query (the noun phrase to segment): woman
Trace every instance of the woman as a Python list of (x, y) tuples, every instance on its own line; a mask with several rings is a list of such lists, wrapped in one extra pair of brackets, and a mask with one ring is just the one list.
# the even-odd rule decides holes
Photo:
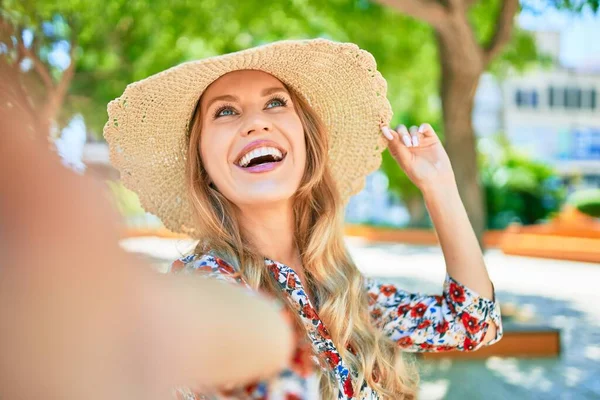
[[(353, 45), (318, 39), (279, 42), (231, 54), (183, 64), (129, 86), (123, 95), (109, 105), (109, 122), (104, 129), (114, 164), (121, 170), (124, 183), (138, 193), (145, 209), (158, 215), (169, 229), (188, 233), (199, 241), (194, 253), (173, 262), (172, 271), (195, 271), (266, 293), (287, 305), (298, 330), (298, 349), (290, 366), (275, 379), (245, 387), (199, 388), (203, 396), (246, 398), (382, 398), (415, 398), (416, 376), (402, 360), (401, 351), (473, 350), (499, 340), (502, 334), (499, 311), (479, 247), (458, 194), (450, 162), (436, 134), (428, 124), (392, 131), (388, 126), (391, 116), (385, 81), (377, 71), (373, 56)], [(363, 187), (366, 175), (378, 167), (386, 144), (399, 164), (423, 193), (443, 249), (448, 273), (442, 296), (422, 296), (363, 278), (343, 245), (343, 207), (348, 198)], [(313, 368), (305, 362), (311, 356), (319, 368)], [(188, 398), (201, 398), (199, 394), (187, 393)], [(222, 368), (227, 368), (229, 360), (224, 358)]]

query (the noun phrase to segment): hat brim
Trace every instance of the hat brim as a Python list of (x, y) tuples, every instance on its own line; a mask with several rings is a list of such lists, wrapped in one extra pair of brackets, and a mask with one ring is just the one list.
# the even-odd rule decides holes
[(187, 200), (185, 178), (186, 147), (188, 126), (199, 97), (208, 86), (222, 75), (236, 70), (260, 70), (273, 75), (301, 95), (325, 124), (329, 135), (329, 163), (342, 198), (346, 201), (364, 187), (366, 175), (380, 167), (381, 155), (387, 144), (380, 131), (380, 125), (389, 123), (392, 113), (387, 96), (387, 83), (377, 70), (373, 56), (352, 43), (339, 43), (324, 39), (281, 41), (229, 54), (183, 63), (142, 80), (128, 85), (123, 94), (108, 104), (108, 119), (103, 132), (110, 149), (110, 161), (120, 172), (124, 185), (138, 194), (142, 207), (147, 211), (158, 216), (169, 230), (194, 235), (197, 229), (193, 226), (192, 211)]

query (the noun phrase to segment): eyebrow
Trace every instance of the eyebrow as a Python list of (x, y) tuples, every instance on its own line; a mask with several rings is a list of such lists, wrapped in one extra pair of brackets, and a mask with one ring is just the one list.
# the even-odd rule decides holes
[[(239, 98), (236, 96), (227, 94), (225, 95), (217, 96), (211, 99), (207, 104), (206, 109), (209, 109), (212, 104), (217, 101), (224, 101), (239, 102)], [(287, 93), (287, 91), (284, 87), (278, 86), (276, 87), (272, 87), (264, 89), (261, 93), (261, 96), (264, 97), (277, 92), (282, 92)]]

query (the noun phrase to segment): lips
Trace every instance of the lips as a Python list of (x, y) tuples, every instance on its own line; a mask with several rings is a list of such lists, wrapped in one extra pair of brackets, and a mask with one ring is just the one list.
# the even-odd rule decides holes
[[(242, 162), (247, 165), (248, 159), (243, 159), (246, 155), (257, 149), (264, 148), (270, 148), (275, 149), (279, 151), (282, 157), (276, 162), (281, 162), (287, 156), (287, 151), (274, 141), (268, 140), (257, 140), (250, 143), (243, 148), (238, 154), (235, 160), (234, 164), (242, 168)], [(253, 154), (255, 155), (259, 152), (255, 152)]]

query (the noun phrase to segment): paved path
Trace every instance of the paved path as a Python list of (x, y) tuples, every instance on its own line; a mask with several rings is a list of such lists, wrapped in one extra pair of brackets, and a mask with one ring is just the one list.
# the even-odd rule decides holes
[[(483, 361), (448, 361), (423, 363), (421, 367), (421, 399), (499, 399), (600, 399), (600, 265), (552, 260), (507, 256), (496, 250), (486, 252), (486, 264), (496, 289), (498, 299), (503, 304), (519, 304), (523, 313), (530, 314), (535, 321), (561, 329), (563, 352), (560, 358), (531, 360), (508, 358), (493, 358)], [(443, 256), (439, 248), (388, 244), (371, 244), (350, 237), (347, 242), (351, 253), (363, 273), (396, 283), (407, 290), (438, 294), (445, 274)], [(189, 249), (192, 243), (184, 240), (169, 240), (154, 238), (135, 238), (122, 241), (122, 245), (128, 250), (150, 257), (160, 269)]]

